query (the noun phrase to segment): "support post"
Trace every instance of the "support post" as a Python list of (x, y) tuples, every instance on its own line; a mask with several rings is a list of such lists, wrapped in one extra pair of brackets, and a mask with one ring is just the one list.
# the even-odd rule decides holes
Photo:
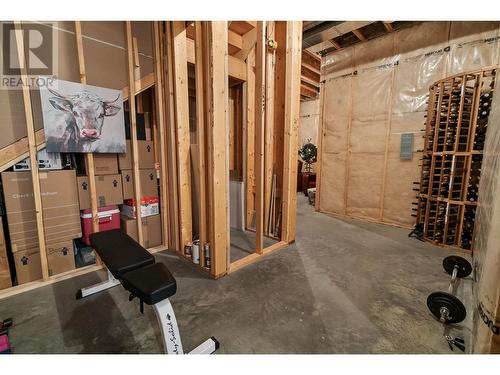
[(176, 135), (174, 93), (173, 63), (172, 30), (170, 22), (165, 22), (165, 75), (166, 97), (167, 121), (167, 139), (169, 187), (169, 215), (171, 224), (170, 231), (170, 240), (169, 247), (183, 252), (180, 245), (179, 231), (179, 213), (178, 186), (177, 148)]
[(175, 95), (174, 99), (175, 105), (175, 122), (177, 133), (178, 187), (179, 199), (179, 211), (180, 249), (183, 250), (184, 246), (192, 241), (192, 217), (191, 184), (190, 145), (189, 120), (188, 85), (187, 62), (186, 37), (186, 29), (184, 21), (172, 21), (172, 48), (173, 82)]
[[(266, 47), (264, 48), (265, 54), (265, 102), (264, 139), (264, 228), (264, 232), (267, 236), (271, 234), (270, 225), (270, 218), (272, 195), (273, 165), (273, 150), (274, 146), (273, 142), (274, 134), (274, 113), (275, 97), (274, 93), (275, 79), (275, 50)], [(275, 40), (275, 25), (274, 21), (267, 21), (265, 31), (265, 40)]]
[(254, 206), (255, 170), (255, 74), (254, 70), (255, 62), (255, 48), (252, 48), (246, 60), (247, 74), (246, 91), (247, 104), (246, 127), (246, 174), (246, 227), (247, 229), (252, 227), (252, 218), (255, 213)]
[(289, 243), (295, 240), (296, 207), (297, 193), (296, 195), (297, 172), (298, 127), (299, 123), (300, 107), (300, 82), (301, 60), (302, 26), (302, 21), (287, 21), (286, 64), (285, 103), (284, 146), (284, 171), (282, 221), (282, 230), (281, 239)]
[(164, 109), (164, 99), (162, 69), (161, 65), (162, 35), (159, 21), (153, 21), (154, 64), (155, 82), (156, 124), (159, 134), (159, 142), (160, 148), (159, 152), (160, 170), (160, 203), (161, 211), (162, 233), (162, 243), (168, 246), (169, 238), (169, 212), (168, 191), (167, 187), (168, 183), (167, 164), (166, 134), (166, 129)]
[[(95, 233), (99, 232), (98, 204), (97, 203), (97, 191), (95, 179), (95, 171), (93, 154), (89, 152), (85, 154), (89, 187), (90, 202), (91, 206), (92, 224), (92, 231)], [(86, 78), (85, 61), (84, 57), (82, 33), (80, 21), (75, 21), (75, 35), (76, 39), (79, 68), (80, 81), (83, 85), (87, 83)], [(98, 259), (96, 264), (100, 264), (100, 259)]]
[(255, 180), (256, 192), (255, 199), (256, 245), (256, 253), (262, 254), (263, 246), (264, 218), (264, 138), (265, 116), (265, 75), (266, 59), (265, 22), (259, 21), (257, 24), (257, 39), (256, 50), (255, 73), (256, 86), (255, 93), (255, 104), (256, 108), (255, 119)]
[(43, 280), (49, 280), (48, 263), (46, 249), (45, 236), (43, 218), (43, 209), (41, 195), (38, 166), (37, 157), (37, 151), (35, 139), (34, 126), (32, 108), (30, 90), (28, 83), (28, 74), (25, 62), (24, 42), (22, 24), (18, 20), (15, 24), (15, 36), (19, 65), (21, 66), (20, 71), (23, 84), (22, 88), (27, 131), (29, 155), (32, 168), (31, 173), (34, 197), (35, 205), (37, 230), (39, 245)]
[(274, 38), (277, 44), (277, 48), (275, 52), (275, 65), (274, 102), (274, 150), (273, 154), (274, 162), (274, 173), (276, 176), (275, 190), (272, 213), (274, 212), (271, 229), (271, 234), (275, 237), (282, 237), (279, 230), (283, 194), (284, 140), (285, 103), (286, 97), (285, 93), (286, 79), (286, 35), (287, 21), (275, 21), (275, 34)]
[(320, 111), (319, 116), (318, 142), (317, 151), (316, 174), (317, 176), (316, 188), (315, 203), (315, 211), (321, 211), (320, 202), (321, 187), (322, 159), (322, 146), (324, 134), (324, 123), (323, 125), (324, 117), (324, 111), (326, 90), (325, 81), (320, 82), (319, 101), (320, 101), (319, 108)]
[(134, 71), (135, 67), (134, 60), (133, 41), (130, 21), (126, 21), (125, 25), (127, 45), (129, 93), (130, 91), (129, 100), (130, 131), (131, 139), (132, 163), (132, 167), (134, 187), (134, 193), (136, 212), (136, 221), (137, 225), (138, 241), (141, 246), (144, 246), (142, 227), (141, 206), (141, 192), (139, 172), (138, 151), (136, 120), (135, 87), (135, 78)]
[(210, 93), (210, 118), (207, 128), (209, 140), (209, 158), (210, 162), (209, 169), (211, 192), (209, 199), (211, 200), (210, 225), (212, 233), (210, 233), (213, 258), (212, 263), (212, 273), (216, 278), (226, 274), (228, 267), (228, 235), (229, 231), (228, 212), (228, 179), (229, 173), (227, 159), (227, 138), (228, 132), (227, 121), (228, 94), (227, 79), (227, 63), (228, 59), (227, 46), (227, 21), (210, 21), (209, 52), (210, 82), (208, 86)]
[[(195, 33), (196, 37), (195, 42), (195, 73), (196, 95), (196, 112), (198, 155), (198, 170), (194, 172), (198, 174), (199, 184), (199, 230), (200, 252), (203, 252), (203, 247), (207, 239), (207, 219), (206, 200), (205, 161), (205, 118), (204, 113), (205, 109), (204, 102), (205, 93), (204, 84), (206, 71), (204, 61), (204, 43), (202, 21), (195, 21)], [(204, 256), (200, 256), (200, 262), (203, 267), (204, 264)]]

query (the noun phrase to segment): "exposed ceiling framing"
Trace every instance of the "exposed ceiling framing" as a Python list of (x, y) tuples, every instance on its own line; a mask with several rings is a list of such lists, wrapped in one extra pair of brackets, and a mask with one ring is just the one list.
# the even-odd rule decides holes
[(314, 54), (303, 49), (302, 51), (301, 74), (301, 90), (300, 92), (302, 100), (309, 100), (316, 99), (318, 95), (320, 87), (320, 77), (321, 61), (318, 55)]
[(364, 42), (412, 25), (416, 23), (412, 21), (310, 21), (304, 22), (303, 41), (303, 49), (320, 56), (324, 56), (330, 53), (350, 46), (359, 43)]

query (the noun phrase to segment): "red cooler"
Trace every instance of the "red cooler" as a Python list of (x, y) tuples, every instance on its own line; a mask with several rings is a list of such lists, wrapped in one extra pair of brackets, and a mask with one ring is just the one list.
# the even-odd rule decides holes
[[(98, 208), (99, 226), (99, 231), (106, 231), (114, 229), (120, 229), (120, 212), (117, 206), (107, 206), (105, 207)], [(81, 212), (82, 228), (83, 235), (82, 239), (85, 244), (90, 245), (90, 241), (89, 236), (93, 233), (92, 224), (92, 214), (90, 209), (86, 209)]]

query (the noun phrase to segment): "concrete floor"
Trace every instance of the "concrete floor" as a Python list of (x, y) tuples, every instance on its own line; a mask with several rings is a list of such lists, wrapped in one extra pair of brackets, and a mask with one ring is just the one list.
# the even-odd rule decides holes
[[(230, 230), (230, 261), (233, 262), (255, 253), (256, 243), (256, 236), (254, 232), (250, 231), (244, 231), (232, 228)], [(272, 245), (279, 241), (272, 238), (264, 237), (263, 242), (264, 248)]]
[[(216, 336), (222, 344), (219, 353), (451, 353), (442, 336), (443, 328), (429, 313), (426, 306), (427, 295), (434, 290), (446, 290), (448, 277), (442, 270), (441, 261), (448, 251), (407, 237), (407, 230), (326, 216), (315, 212), (301, 194), (298, 198), (297, 237), (296, 243), (218, 281), (211, 280), (172, 253), (159, 253), (157, 259), (167, 264), (173, 272), (178, 282), (178, 292), (172, 299), (185, 349), (190, 350), (210, 336)], [(16, 321), (9, 336), (15, 353), (157, 353), (162, 351), (160, 334), (152, 308), (146, 306), (144, 315), (139, 314), (138, 302), (128, 302), (128, 293), (120, 286), (77, 302), (74, 297), (77, 289), (95, 282), (104, 277), (103, 271), (85, 275), (5, 299), (0, 300), (0, 318), (11, 317)], [(471, 313), (471, 280), (467, 279), (459, 285), (459, 295)], [(470, 343), (470, 313), (468, 319), (454, 330)]]

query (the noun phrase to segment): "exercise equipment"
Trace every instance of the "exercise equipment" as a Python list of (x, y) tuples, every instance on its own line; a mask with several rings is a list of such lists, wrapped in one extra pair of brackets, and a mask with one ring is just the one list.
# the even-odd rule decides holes
[(457, 278), (463, 278), (468, 276), (472, 271), (472, 266), (467, 260), (459, 256), (453, 255), (446, 257), (443, 261), (443, 267), (446, 272), (451, 275), (450, 283), (447, 292), (434, 292), (429, 295), (427, 299), (427, 305), (432, 314), (443, 323), (458, 323), (464, 320), (466, 316), (466, 309), (462, 302), (454, 294), (454, 285)]
[(11, 354), (12, 350), (10, 344), (8, 335), (9, 333), (9, 329), (13, 326), (13, 322), (12, 318), (7, 318), (0, 322), (0, 354)]
[(444, 335), (450, 349), (450, 350), (454, 351), (453, 346), (455, 346), (460, 349), (460, 350), (465, 352), (465, 343), (463, 339), (456, 337), (454, 337), (448, 334)]
[(10, 344), (9, 339), (7, 334), (1, 334), (0, 337), (0, 354), (11, 354), (12, 352), (12, 350)]
[(449, 286), (447, 292), (434, 292), (429, 295), (427, 299), (427, 305), (432, 314), (443, 323), (445, 327), (443, 335), (451, 351), (455, 347), (465, 352), (465, 343), (462, 338), (454, 337), (448, 333), (450, 329), (448, 324), (458, 323), (464, 320), (466, 316), (466, 309), (462, 302), (454, 294), (456, 278), (464, 278), (468, 276), (472, 273), (472, 266), (467, 260), (459, 256), (452, 255), (443, 259), (442, 265), (445, 271), (451, 276)]
[[(176, 318), (169, 297), (173, 296), (177, 290), (176, 281), (166, 266), (162, 263), (156, 263), (153, 255), (127, 235), (118, 229), (109, 231), (90, 234), (91, 244), (107, 268), (108, 274), (108, 279), (100, 283), (80, 289), (77, 293), (76, 298), (81, 299), (121, 284), (130, 293), (129, 302), (135, 298), (139, 299), (141, 313), (143, 313), (144, 303), (152, 305), (158, 320), (162, 334), (164, 346), (167, 354), (184, 354)], [(219, 348), (219, 342), (213, 336), (188, 353), (190, 354), (211, 354)]]
[(9, 329), (12, 327), (13, 323), (13, 322), (12, 318), (7, 318), (9, 319), (6, 319), (1, 322), (0, 323), (0, 335), (3, 335), (8, 334)]

